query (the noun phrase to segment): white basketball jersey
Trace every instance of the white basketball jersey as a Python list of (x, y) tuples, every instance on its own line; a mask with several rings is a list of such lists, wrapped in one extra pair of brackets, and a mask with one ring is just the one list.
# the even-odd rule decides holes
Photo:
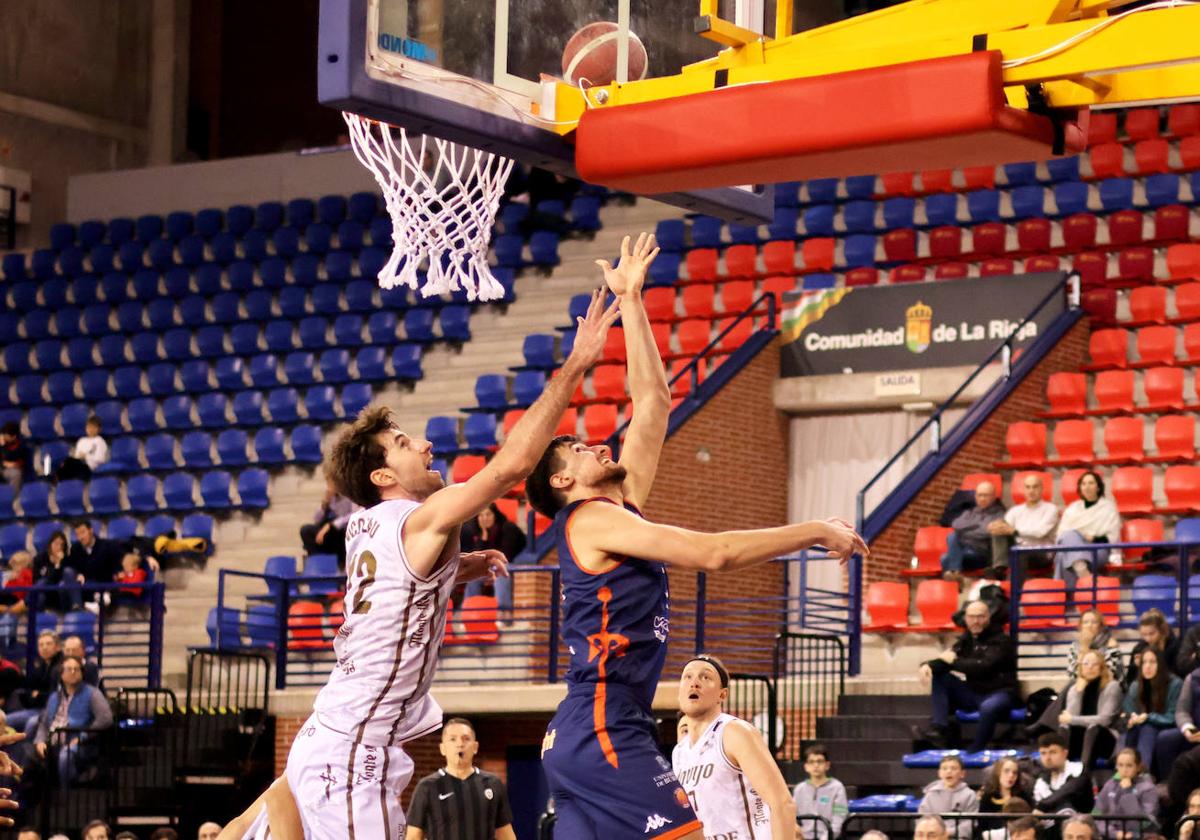
[(404, 743), (441, 727), (442, 709), (429, 694), (445, 629), (447, 606), (459, 565), (457, 549), (449, 562), (425, 579), (410, 571), (401, 539), (404, 522), (421, 503), (407, 500), (389, 500), (352, 514), (346, 527), (347, 584), (344, 605), (345, 621), (336, 634), (334, 648), (337, 659), (327, 685), (320, 691), (313, 707), (324, 725), (368, 746), (385, 747)]
[(741, 770), (733, 765), (725, 755), (722, 743), (723, 729), (731, 722), (739, 719), (723, 712), (693, 744), (689, 735), (675, 746), (673, 753), (673, 770), (679, 782), (687, 793), (702, 824), (705, 837), (726, 840), (771, 840), (771, 827), (769, 809), (766, 803), (751, 786)]

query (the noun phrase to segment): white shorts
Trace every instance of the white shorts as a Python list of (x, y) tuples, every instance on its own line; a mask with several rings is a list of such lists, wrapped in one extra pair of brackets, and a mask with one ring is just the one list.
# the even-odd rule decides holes
[(305, 836), (309, 840), (404, 840), (406, 822), (399, 798), (413, 775), (414, 763), (401, 747), (379, 747), (356, 744), (350, 735), (331, 729), (320, 722), (318, 714), (314, 712), (298, 733), (291, 747), (286, 768), (287, 779), (303, 823)]

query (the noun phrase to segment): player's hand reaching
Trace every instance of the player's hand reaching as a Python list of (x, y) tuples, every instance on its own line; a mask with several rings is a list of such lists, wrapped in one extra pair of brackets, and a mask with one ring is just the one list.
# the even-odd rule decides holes
[(461, 553), (459, 569), (456, 579), (456, 584), (469, 582), (481, 579), (488, 583), (492, 583), (498, 577), (509, 577), (507, 559), (503, 553), (494, 549), (487, 549), (480, 551)]
[(618, 296), (640, 295), (650, 265), (661, 250), (656, 245), (654, 235), (643, 232), (639, 236), (637, 242), (631, 249), (629, 236), (624, 237), (621, 247), (621, 254), (618, 264), (615, 269), (606, 260), (596, 260), (596, 264), (603, 269), (605, 281), (611, 291)]
[(869, 550), (861, 536), (857, 534), (849, 523), (839, 518), (830, 518), (824, 522), (827, 532), (819, 542), (827, 549), (829, 557), (837, 557), (840, 564), (845, 565), (851, 556), (857, 553), (864, 557), (869, 556)]
[(616, 299), (608, 307), (604, 307), (604, 296), (601, 289), (594, 291), (586, 316), (577, 318), (577, 329), (574, 344), (568, 360), (582, 365), (585, 369), (591, 367), (603, 354), (608, 330), (619, 317), (619, 305)]

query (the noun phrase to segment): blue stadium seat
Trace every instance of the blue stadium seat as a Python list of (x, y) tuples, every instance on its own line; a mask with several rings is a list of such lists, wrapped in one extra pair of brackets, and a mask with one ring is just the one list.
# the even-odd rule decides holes
[(24, 524), (7, 524), (0, 527), (0, 555), (7, 560), (14, 552), (28, 550), (29, 540), (29, 530)]
[(651, 265), (648, 276), (651, 286), (664, 285), (673, 285), (679, 278), (683, 255), (675, 253), (661, 253)]
[[(107, 539), (118, 542), (124, 542), (138, 535), (139, 525), (137, 520), (131, 517), (120, 517), (108, 520), (106, 524), (105, 535)], [(104, 479), (107, 481), (112, 479)]]
[(1070, 182), (1056, 183), (1053, 190), (1058, 215), (1064, 217), (1087, 211), (1088, 195), (1088, 185), (1081, 182), (1071, 180)]
[(352, 194), (349, 198), (347, 210), (348, 217), (364, 225), (370, 224), (379, 210), (378, 196), (373, 192), (358, 192)]
[(276, 256), (280, 257), (286, 260), (294, 258), (299, 252), (299, 234), (296, 228), (288, 226), (279, 228), (273, 233), (271, 238)]
[(315, 218), (315, 204), (311, 199), (303, 198), (296, 198), (287, 202), (286, 209), (286, 217), (288, 225), (301, 229), (312, 223)]
[(815, 290), (833, 288), (837, 286), (837, 276), (831, 273), (814, 273), (803, 276), (803, 290)]
[(496, 374), (487, 374), (477, 377), (474, 390), (479, 408), (494, 410), (502, 410), (508, 407), (508, 383), (506, 377)]
[(35, 360), (40, 371), (50, 371), (62, 369), (63, 365), (62, 359), (64, 347), (63, 343), (56, 339), (44, 339), (35, 343), (33, 348)]
[(323, 382), (336, 384), (346, 382), (351, 380), (349, 368), (350, 360), (349, 351), (339, 348), (325, 350), (321, 355), (319, 365)]
[(546, 383), (546, 375), (542, 370), (518, 372), (513, 381), (512, 391), (515, 404), (519, 407), (526, 407), (532, 404), (544, 391)]
[(704, 215), (697, 215), (692, 219), (691, 230), (691, 237), (692, 247), (707, 248), (719, 248), (724, 246), (722, 235), (724, 223), (720, 218)]
[(42, 306), (51, 310), (57, 310), (67, 305), (69, 294), (70, 286), (67, 280), (63, 278), (53, 278), (42, 283), (41, 292)]
[[(342, 389), (340, 397), (342, 417), (351, 419), (357, 416), (362, 410), (368, 406), (374, 396), (370, 384), (362, 382), (346, 384)], [(310, 412), (310, 417), (314, 416)]]
[(138, 438), (129, 436), (120, 436), (111, 441), (109, 459), (97, 472), (102, 473), (109, 473), (132, 472), (141, 469), (141, 443)]
[(279, 643), (280, 629), (274, 605), (260, 604), (253, 604), (247, 608), (245, 625), (250, 648), (273, 649)]
[(306, 424), (295, 427), (292, 431), (290, 441), (294, 460), (300, 463), (311, 464), (321, 463), (322, 459), (321, 442), (321, 433), (318, 427)]
[(266, 421), (263, 415), (264, 399), (261, 393), (254, 391), (244, 391), (236, 394), (233, 399), (233, 411), (236, 423), (243, 425), (257, 426), (262, 424)]
[(164, 272), (176, 265), (175, 256), (175, 249), (173, 243), (165, 239), (151, 241), (146, 248), (146, 259), (150, 266), (160, 272)]
[(1003, 167), (1007, 184), (1011, 187), (1030, 185), (1037, 183), (1037, 164), (1032, 162), (1007, 164)]
[(213, 237), (210, 243), (213, 262), (222, 265), (230, 265), (238, 259), (237, 249), (237, 239), (232, 233), (220, 232)]
[[(16, 495), (11, 485), (3, 484), (0, 487), (0, 520), (7, 521), (16, 519), (15, 504)], [(1, 547), (0, 549), (0, 557), (6, 556)]]
[(434, 314), (433, 310), (425, 308), (417, 308), (405, 311), (404, 320), (405, 337), (407, 341), (424, 342), (431, 342), (435, 340), (433, 329)]
[[(299, 396), (296, 388), (286, 387), (271, 390), (267, 396), (267, 407), (273, 423), (286, 425), (298, 422), (299, 418)], [(309, 394), (319, 389), (315, 387), (309, 389)], [(259, 425), (267, 421), (263, 420)]]
[[(239, 323), (234, 325), (230, 331), (230, 340), (234, 354), (243, 355), (244, 356), (258, 353), (260, 349), (260, 331), (257, 324), (249, 323)], [(287, 339), (287, 350), (291, 350), (291, 322), (272, 322), (268, 326), (274, 323), (277, 333), (276, 338), (282, 342), (285, 335)], [(223, 349), (215, 355), (223, 355)]]
[(340, 347), (356, 347), (362, 345), (363, 319), (361, 315), (350, 313), (337, 316), (333, 324), (334, 343)]
[(384, 310), (380, 310), (371, 314), (367, 321), (367, 331), (371, 343), (390, 346), (396, 343), (398, 337), (397, 332), (398, 318), (395, 312)]
[(286, 463), (288, 459), (284, 448), (284, 433), (279, 427), (269, 426), (256, 431), (254, 438), (254, 447), (256, 458), (259, 463), (274, 465)]
[[(198, 357), (204, 358), (212, 358), (226, 355), (225, 342), (225, 330), (219, 326), (205, 326), (196, 331), (195, 338)], [(236, 337), (238, 330), (243, 328), (253, 336), (254, 347), (257, 345), (258, 331), (257, 325), (251, 324), (237, 324), (230, 333)], [(234, 343), (234, 352), (243, 355), (256, 351), (252, 349), (242, 350)]]
[[(317, 422), (328, 422), (338, 419), (340, 415), (335, 405), (335, 392), (331, 385), (312, 386), (306, 391), (304, 402), (308, 419)], [(286, 402), (281, 396), (278, 414), (272, 407), (272, 418), (274, 422), (285, 424), (296, 423), (299, 419), (296, 395), (293, 389), (279, 389), (292, 391)], [(272, 392), (273, 398), (280, 391)]]
[(166, 217), (164, 229), (166, 237), (173, 241), (177, 241), (192, 233), (194, 225), (194, 217), (190, 212), (182, 211), (170, 212)]
[(178, 465), (175, 454), (175, 442), (174, 437), (168, 434), (163, 433), (153, 435), (146, 439), (144, 446), (144, 452), (148, 470), (167, 471), (176, 469)]
[(247, 319), (257, 321), (267, 321), (274, 317), (272, 310), (273, 293), (265, 289), (256, 289), (241, 297), (245, 308)]
[(1045, 206), (1046, 190), (1043, 186), (1036, 184), (1026, 184), (1017, 187), (1010, 192), (1014, 218), (1019, 219), (1038, 218), (1045, 215)]
[[(201, 394), (211, 389), (210, 376), (210, 368), (208, 362), (201, 360), (190, 360), (183, 363), (180, 367), (180, 378), (183, 391), (192, 394)], [(232, 365), (237, 365), (240, 371), (241, 360), (236, 358), (218, 361), (218, 368), (221, 368), (221, 361), (225, 361)]]
[(46, 339), (50, 334), (50, 321), (52, 313), (46, 309), (36, 309), (26, 313), (21, 320), (26, 338), (34, 341)]
[(307, 579), (307, 587), (309, 595), (330, 595), (341, 591), (341, 580), (311, 580), (315, 578), (339, 578), (338, 557), (333, 554), (311, 554), (304, 561), (302, 576)]
[(44, 481), (32, 481), (23, 484), (18, 496), (18, 501), (23, 519), (44, 519), (51, 517), (50, 506), (50, 495), (51, 485)]
[(49, 236), (50, 246), (53, 250), (60, 251), (75, 244), (76, 238), (76, 230), (73, 224), (60, 222), (52, 225), (49, 231)]
[(150, 329), (160, 332), (163, 332), (178, 325), (175, 302), (168, 298), (159, 298), (150, 302), (146, 307), (146, 315)]
[(423, 370), (421, 366), (422, 356), (422, 347), (418, 344), (403, 343), (393, 349), (391, 357), (394, 374), (396, 378), (404, 380), (418, 380), (423, 378)]
[(507, 233), (493, 238), (492, 244), (497, 264), (501, 266), (510, 266), (518, 268), (524, 264), (523, 258), (524, 238), (520, 235)]
[(117, 254), (117, 265), (124, 274), (110, 272), (103, 275), (102, 284), (105, 300), (110, 303), (115, 303), (125, 298), (127, 291), (127, 275), (142, 270), (146, 264), (145, 245), (139, 241), (132, 241), (122, 244), (119, 248)]
[(1148, 206), (1154, 208), (1175, 204), (1180, 201), (1181, 178), (1175, 173), (1162, 173), (1147, 176), (1145, 180), (1145, 191)]
[(189, 329), (180, 327), (169, 330), (163, 334), (162, 341), (163, 356), (173, 362), (187, 362), (193, 359), (192, 344), (192, 334)]
[(47, 378), (47, 388), (51, 403), (62, 404), (73, 402), (77, 399), (76, 392), (77, 377), (74, 371), (59, 371), (50, 374)]
[(1110, 178), (1101, 181), (1099, 185), (1099, 194), (1102, 207), (1108, 212), (1132, 208), (1133, 202), (1134, 180), (1130, 178)]
[(1071, 156), (1063, 158), (1053, 158), (1045, 161), (1050, 182), (1078, 181), (1080, 177), (1080, 156)]
[(126, 333), (136, 333), (144, 330), (144, 306), (138, 301), (127, 301), (117, 306), (117, 322), (119, 330)]
[(875, 195), (876, 187), (876, 175), (859, 175), (846, 177), (843, 182), (848, 199), (871, 199)]
[(242, 236), (254, 226), (255, 216), (254, 208), (240, 204), (231, 206), (226, 213), (225, 226), (228, 231), (236, 236)]
[(158, 363), (150, 367), (147, 371), (147, 379), (150, 394), (154, 396), (170, 396), (177, 393), (176, 380), (177, 369), (175, 365), (170, 363)]
[(804, 235), (808, 237), (821, 236), (835, 236), (834, 220), (836, 212), (835, 206), (828, 204), (818, 204), (806, 208), (803, 212)]
[(599, 230), (601, 226), (599, 214), (601, 203), (600, 199), (594, 196), (578, 195), (572, 199), (569, 210), (569, 217), (572, 228), (577, 231), (590, 232)]
[(242, 319), (240, 311), (241, 295), (234, 292), (224, 292), (213, 297), (210, 302), (213, 322), (220, 324), (229, 324), (236, 323)]
[(43, 405), (47, 402), (43, 392), (45, 377), (40, 374), (27, 374), (16, 378), (16, 393), (18, 404), (27, 407), (38, 405)]
[(165, 506), (169, 511), (190, 511), (195, 508), (194, 494), (195, 490), (195, 483), (192, 474), (179, 472), (167, 476), (163, 482), (163, 495)]
[(258, 204), (255, 213), (255, 227), (266, 232), (272, 232), (283, 223), (284, 215), (284, 208), (281, 202), (275, 201), (268, 201)]
[(547, 334), (532, 334), (525, 337), (523, 344), (524, 366), (544, 370), (549, 370), (558, 366), (555, 357), (555, 336)]
[(5, 280), (11, 283), (23, 280), (27, 277), (26, 264), (24, 253), (18, 252), (11, 252), (4, 255), (0, 264), (0, 272), (2, 272)]
[(773, 240), (790, 240), (796, 237), (799, 218), (799, 210), (793, 207), (784, 207), (776, 206), (774, 210), (773, 220), (768, 226), (768, 239)]
[(282, 383), (279, 374), (279, 369), (277, 357), (271, 354), (261, 354), (252, 357), (250, 361), (250, 379), (254, 387), (261, 388), (269, 388), (274, 387)]
[(1142, 615), (1151, 608), (1156, 608), (1162, 611), (1169, 622), (1174, 622), (1179, 596), (1178, 583), (1173, 576), (1158, 574), (1145, 574), (1134, 579), (1131, 596), (1136, 614)]
[(530, 208), (527, 202), (514, 202), (503, 205), (500, 209), (498, 219), (503, 232), (511, 234), (517, 234), (521, 233), (520, 226), (530, 215)]
[(176, 300), (183, 298), (192, 292), (191, 283), (191, 273), (188, 269), (181, 267), (174, 267), (163, 274), (163, 285), (166, 296)]
[(325, 260), (326, 279), (333, 283), (345, 283), (349, 281), (352, 275), (352, 258), (349, 252), (341, 251), (332, 251), (326, 255)]
[[(327, 318), (320, 316), (310, 316), (301, 321), (298, 328), (300, 346), (307, 350), (315, 350), (322, 349), (328, 345), (326, 338), (329, 326)], [(337, 307), (326, 310), (314, 305), (315, 311), (337, 311)], [(271, 347), (270, 325), (268, 325), (268, 346)]]
[(205, 469), (213, 466), (212, 450), (213, 442), (210, 434), (200, 431), (191, 431), (183, 436), (181, 442), (181, 453), (184, 467), (191, 469)]
[(218, 464), (223, 467), (240, 467), (250, 463), (247, 452), (248, 436), (245, 431), (238, 429), (226, 429), (217, 436), (216, 443)]
[(447, 340), (457, 342), (469, 342), (471, 337), (469, 319), (470, 321), (470, 309), (468, 305), (457, 304), (444, 306), (439, 313), (439, 318), (442, 337)]
[[(47, 459), (52, 473), (71, 455), (72, 447), (66, 441), (49, 441), (40, 446), (35, 463), (41, 467)], [(4, 518), (3, 499), (0, 499), (0, 518)], [(9, 490), (11, 496), (11, 487)]]
[(366, 347), (359, 350), (355, 358), (356, 379), (366, 381), (380, 381), (390, 378), (386, 368), (387, 355), (385, 350), (381, 347)]
[(239, 475), (237, 481), (237, 488), (241, 508), (258, 509), (266, 508), (269, 504), (268, 490), (269, 486), (269, 477), (265, 470), (255, 468), (243, 471)]
[[(206, 244), (203, 238), (196, 235), (189, 235), (180, 241), (178, 245), (179, 255), (179, 264), (191, 268), (195, 268), (206, 261)], [(164, 271), (172, 267), (169, 263), (161, 267)]]
[(981, 189), (968, 192), (966, 197), (967, 201), (968, 216), (973, 223), (995, 222), (1000, 220), (1000, 191), (993, 189)]
[(337, 237), (339, 253), (345, 255), (348, 261), (363, 248), (365, 236), (365, 229), (364, 224), (356, 220), (349, 219), (337, 225)]
[(757, 225), (745, 225), (731, 222), (729, 225), (729, 236), (730, 244), (744, 244), (757, 245), (760, 240)]
[(195, 423), (192, 417), (193, 399), (188, 395), (177, 395), (168, 397), (162, 401), (162, 408), (165, 428), (175, 431), (185, 431), (195, 428)]
[(56, 272), (55, 266), (57, 254), (49, 249), (38, 249), (33, 252), (30, 262), (31, 272), (35, 279), (44, 281), (55, 276)]
[(219, 510), (232, 508), (232, 503), (230, 494), (231, 476), (227, 471), (214, 470), (206, 473), (201, 477), (200, 486), (200, 491), (204, 507)]
[(809, 203), (832, 203), (836, 201), (838, 196), (838, 186), (839, 180), (835, 178), (810, 179), (805, 185)]
[(1182, 518), (1176, 521), (1175, 528), (1174, 539), (1179, 542), (1200, 542), (1200, 518)]
[(181, 537), (186, 538), (203, 538), (208, 544), (208, 553), (212, 554), (212, 548), (214, 528), (214, 522), (212, 517), (206, 514), (198, 513), (186, 515), (181, 524)]
[[(242, 251), (243, 261), (252, 265), (265, 261), (268, 257), (268, 235), (262, 231), (255, 229), (246, 233), (242, 240)], [(235, 277), (231, 271), (230, 279), (232, 288), (241, 288), (234, 283)]]
[(144, 396), (148, 393), (142, 386), (142, 368), (135, 366), (123, 366), (116, 369), (113, 374), (113, 384), (116, 397), (126, 400)]
[(226, 416), (228, 400), (224, 393), (211, 393), (201, 395), (197, 399), (197, 410), (200, 427), (207, 429), (214, 429), (223, 428), (229, 424)]
[(328, 253), (331, 246), (332, 236), (332, 231), (329, 225), (321, 222), (315, 222), (307, 226), (304, 234), (306, 249), (308, 253), (322, 256)]
[(465, 448), (474, 451), (488, 451), (495, 448), (497, 444), (496, 436), (497, 426), (495, 415), (488, 413), (475, 413), (467, 416), (463, 429), (465, 441)]
[(346, 296), (345, 309), (350, 312), (361, 313), (370, 313), (376, 311), (375, 292), (377, 285), (374, 280), (365, 280), (361, 279), (349, 282), (345, 288)]
[[(237, 292), (245, 292), (254, 287), (254, 279), (255, 267), (251, 262), (243, 260), (232, 263), (228, 269), (229, 290)], [(197, 280), (207, 271), (218, 279), (218, 286), (211, 291), (201, 288), (195, 290), (200, 294), (210, 297), (220, 292), (222, 288), (219, 283), (221, 274), (218, 266), (205, 266), (197, 271)]]
[(148, 397), (131, 400), (128, 404), (128, 420), (130, 430), (136, 434), (146, 434), (158, 431), (161, 427), (157, 418), (158, 403), (153, 399)]
[(288, 354), (285, 358), (283, 368), (285, 377), (289, 385), (298, 386), (308, 385), (316, 382), (316, 368), (315, 357), (311, 352), (303, 351), (299, 351)]
[(48, 441), (61, 436), (57, 427), (57, 419), (58, 413), (56, 408), (45, 406), (38, 406), (28, 409), (26, 417), (26, 424), (28, 428), (28, 437), (35, 441)]
[[(317, 287), (319, 281), (320, 260), (315, 255), (307, 254), (302, 254), (292, 260), (292, 284), (305, 288)], [(278, 275), (280, 286), (272, 286), (267, 279), (273, 279), (276, 275), (272, 273), (263, 272), (264, 283), (273, 288), (281, 288), (284, 281), (282, 272)]]
[(30, 372), (31, 368), (29, 361), (31, 350), (30, 344), (26, 342), (11, 342), (4, 347), (3, 355), (6, 372), (11, 375), (18, 375)]
[(876, 236), (867, 234), (855, 234), (846, 237), (844, 246), (845, 260), (848, 267), (874, 266), (875, 262)]
[(61, 480), (57, 485), (55, 495), (58, 515), (68, 517), (76, 517), (83, 516), (86, 512), (84, 501), (84, 482), (80, 480)]
[(427, 421), (424, 433), (425, 438), (432, 444), (434, 453), (439, 455), (452, 454), (459, 449), (458, 432), (458, 419), (448, 416), (432, 416)]
[(281, 289), (278, 299), (281, 316), (286, 319), (298, 320), (308, 314), (308, 290), (302, 287), (291, 285)]
[(363, 249), (359, 255), (359, 273), (363, 278), (374, 281), (387, 262), (389, 255), (383, 248), (375, 247), (368, 247)]
[[(116, 260), (116, 252), (111, 245), (99, 244), (91, 248), (88, 257), (92, 274), (106, 274), (115, 270)], [(77, 276), (72, 284), (75, 302), (80, 302), (78, 296), (78, 281), (83, 278)]]
[(136, 227), (133, 219), (125, 217), (118, 217), (109, 220), (107, 227), (107, 241), (114, 246), (119, 246), (124, 243), (133, 239), (136, 233)]
[(197, 234), (206, 238), (212, 238), (224, 228), (224, 213), (218, 208), (205, 208), (196, 213), (194, 221), (194, 229)]
[[(275, 320), (267, 323), (264, 332), (267, 349), (276, 352), (285, 352), (296, 348), (293, 325), (290, 321)], [(239, 324), (238, 326), (248, 326)]]
[(129, 345), (134, 361), (140, 364), (148, 365), (164, 358), (159, 345), (159, 335), (151, 332), (141, 332), (133, 335), (129, 340)]
[(124, 402), (116, 400), (105, 400), (95, 404), (94, 412), (100, 419), (106, 436), (129, 430), (129, 428), (124, 419)]
[(13, 285), (10, 294), (13, 308), (22, 312), (27, 312), (37, 307), (37, 297), (39, 285), (38, 281), (22, 281)]
[[(245, 388), (245, 363), (240, 357), (225, 357), (217, 360), (214, 369), (217, 384), (219, 388), (228, 391), (236, 391)], [(206, 386), (189, 389), (194, 392), (206, 390)], [(202, 362), (198, 363), (205, 366), (207, 380), (207, 365)], [(203, 384), (207, 386), (207, 381)]]
[(875, 229), (875, 210), (876, 206), (874, 201), (848, 201), (843, 207), (843, 219), (846, 230), (851, 233), (872, 233)]
[(212, 647), (224, 651), (231, 651), (239, 649), (243, 646), (241, 635), (240, 616), (237, 610), (227, 607), (213, 607), (209, 610), (206, 622), (206, 629)]
[(940, 193), (933, 195), (926, 196), (924, 203), (927, 222), (930, 227), (935, 227), (958, 224), (957, 217), (958, 194), (954, 193)]
[(155, 538), (176, 530), (177, 524), (173, 515), (163, 514), (159, 514), (148, 519), (143, 529), (143, 533), (145, 537)]

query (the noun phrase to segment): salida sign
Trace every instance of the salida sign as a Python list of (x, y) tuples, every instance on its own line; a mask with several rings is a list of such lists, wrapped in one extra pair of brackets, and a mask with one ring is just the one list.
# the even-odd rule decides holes
[(1031, 310), (1062, 280), (1062, 273), (1056, 272), (1010, 277), (998, 277), (946, 283), (848, 289), (830, 289), (790, 294), (785, 298), (782, 325), (782, 376), (790, 376), (895, 370), (981, 363), (1000, 341), (1017, 331), (1017, 347), (1032, 340), (1065, 308), (1065, 298), (1045, 307), (1036, 318), (1018, 332), (1018, 327)]

